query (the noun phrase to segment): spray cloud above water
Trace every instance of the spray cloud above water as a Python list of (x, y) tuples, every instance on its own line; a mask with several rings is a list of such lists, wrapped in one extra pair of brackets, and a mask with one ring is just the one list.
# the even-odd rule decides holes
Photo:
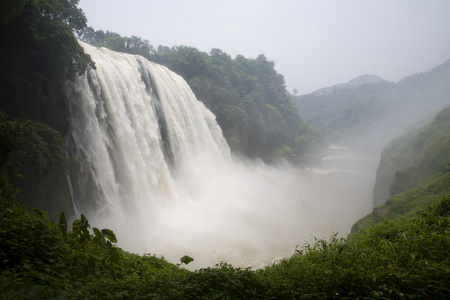
[[(174, 262), (186, 254), (194, 258), (193, 268), (212, 266), (223, 260), (236, 266), (262, 267), (291, 254), (296, 246), (310, 241), (314, 237), (328, 237), (335, 232), (345, 237), (353, 223), (371, 210), (371, 190), (374, 180), (373, 172), (375, 160), (371, 157), (359, 156), (346, 147), (335, 147), (330, 150), (336, 153), (324, 159), (322, 169), (300, 170), (283, 161), (273, 167), (258, 161), (245, 161), (232, 157), (214, 116), (195, 96), (182, 78), (164, 67), (152, 63), (140, 57), (115, 52), (82, 44), (85, 50), (95, 61), (97, 67), (67, 86), (71, 118), (71, 127), (66, 137), (66, 152), (77, 160), (78, 177), (72, 179), (74, 202), (78, 214), (83, 212), (94, 225), (112, 229), (118, 235), (119, 247), (132, 252), (159, 254)], [(368, 165), (370, 170), (354, 169), (355, 165)]]

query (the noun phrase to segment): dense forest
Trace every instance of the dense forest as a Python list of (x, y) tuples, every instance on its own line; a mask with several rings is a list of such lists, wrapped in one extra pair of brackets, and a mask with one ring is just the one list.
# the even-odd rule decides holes
[[(0, 37), (2, 44), (0, 51), (3, 62), (0, 67), (0, 110), (2, 114), (0, 121), (1, 158), (0, 163), (0, 193), (7, 198), (14, 194), (30, 208), (39, 207), (48, 211), (54, 219), (61, 210), (72, 213), (73, 208), (65, 175), (69, 172), (70, 164), (64, 153), (62, 137), (68, 126), (64, 87), (65, 81), (85, 72), (88, 67), (94, 67), (94, 63), (83, 51), (74, 34), (82, 32), (86, 26), (86, 19), (82, 11), (76, 7), (77, 1), (69, 0), (59, 1), (53, 0), (45, 1), (3, 1), (0, 5), (1, 16), (0, 25)], [(19, 188), (21, 193), (15, 193)]]
[[(193, 259), (183, 256), (178, 264), (171, 264), (161, 257), (128, 253), (116, 246), (117, 240), (112, 230), (93, 228), (83, 214), (70, 225), (64, 216), (71, 214), (65, 175), (71, 171), (71, 160), (65, 157), (62, 137), (68, 126), (63, 82), (86, 71), (87, 67), (96, 67), (79, 45), (75, 35), (82, 36), (90, 32), (97, 42), (118, 50), (140, 54), (167, 65), (184, 76), (192, 87), (198, 98), (214, 111), (231, 145), (243, 153), (270, 158), (274, 155), (304, 154), (314, 137), (306, 124), (301, 121), (285, 89), (282, 77), (274, 71), (273, 64), (262, 55), (253, 60), (239, 56), (233, 59), (218, 49), (206, 54), (192, 48), (180, 47), (153, 49), (147, 42), (135, 37), (125, 38), (116, 35), (102, 41), (96, 32), (87, 28), (84, 13), (77, 8), (78, 0), (9, 0), (0, 3), (0, 35), (2, 39), (0, 75), (0, 233), (0, 298), (5, 299), (305, 299), (343, 298), (398, 299), (406, 298), (445, 299), (450, 297), (450, 238), (450, 196), (448, 192), (448, 109), (441, 111), (430, 124), (394, 141), (384, 152), (380, 174), (384, 174), (385, 166), (398, 148), (413, 155), (388, 173), (395, 176), (387, 206), (376, 208), (367, 221), (361, 221), (347, 240), (332, 237), (328, 240), (318, 239), (315, 243), (299, 246), (293, 256), (259, 270), (236, 268), (224, 262), (212, 267), (190, 272), (182, 267)], [(431, 75), (421, 86), (416, 79), (427, 74), (414, 76), (396, 84), (404, 88), (396, 93), (413, 89), (431, 92), (437, 90)], [(16, 199), (40, 209), (26, 210)], [(414, 200), (417, 205), (405, 212), (404, 206)], [(241, 139), (255, 139), (241, 146)], [(134, 38), (139, 46), (131, 45)], [(449, 97), (439, 93), (437, 97)]]

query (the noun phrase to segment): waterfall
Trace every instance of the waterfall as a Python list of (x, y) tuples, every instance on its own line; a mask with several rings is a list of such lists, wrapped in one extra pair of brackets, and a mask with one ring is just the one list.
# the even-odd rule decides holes
[(173, 185), (173, 177), (184, 162), (191, 161), (198, 152), (221, 159), (229, 159), (230, 151), (215, 120), (215, 116), (196, 99), (186, 82), (179, 76), (160, 65), (154, 64), (139, 56), (134, 56), (115, 52), (102, 48), (97, 49), (86, 44), (81, 45), (96, 63), (96, 70), (89, 70), (86, 75), (69, 84), (68, 95), (71, 120), (69, 132), (66, 137), (66, 147), (68, 155), (75, 158), (79, 165), (75, 195), (77, 210), (108, 214), (105, 210), (121, 211), (134, 205), (137, 212), (141, 211), (146, 203), (168, 201), (176, 197), (177, 192)]
[(118, 237), (119, 246), (129, 251), (164, 255), (169, 261), (176, 262), (184, 255), (194, 256), (194, 268), (211, 266), (223, 260), (237, 266), (261, 267), (291, 254), (296, 246), (310, 240), (312, 236), (327, 237), (333, 232), (349, 232), (351, 226), (363, 213), (357, 215), (355, 211), (370, 211), (366, 206), (361, 208), (360, 199), (349, 190), (338, 187), (333, 178), (295, 169), (286, 163), (275, 166), (269, 166), (259, 161), (243, 162), (231, 157), (229, 148), (213, 115), (195, 96), (182, 78), (164, 67), (148, 61), (142, 57), (120, 53), (80, 43), (96, 64), (96, 68), (68, 83), (67, 88), (70, 127), (65, 138), (66, 154), (76, 161), (76, 174), (70, 177), (76, 211), (85, 214), (93, 226), (112, 229)]

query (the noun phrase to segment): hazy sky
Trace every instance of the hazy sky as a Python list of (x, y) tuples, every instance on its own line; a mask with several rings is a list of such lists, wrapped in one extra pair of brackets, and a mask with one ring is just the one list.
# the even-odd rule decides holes
[(213, 48), (218, 48), (234, 57), (239, 53), (248, 58), (254, 58), (263, 53), (269, 60), (274, 61), (277, 72), (283, 75), (289, 90), (296, 89), (302, 94), (311, 92), (320, 88), (348, 81), (362, 74), (374, 74), (395, 82), (409, 75), (427, 70), (450, 59), (450, 0), (262, 0), (80, 0), (79, 6), (85, 13), (88, 19), (88, 25), (94, 28), (116, 32), (124, 36), (135, 35), (148, 40), (155, 48), (159, 45), (170, 46), (179, 45), (192, 46), (208, 53)]

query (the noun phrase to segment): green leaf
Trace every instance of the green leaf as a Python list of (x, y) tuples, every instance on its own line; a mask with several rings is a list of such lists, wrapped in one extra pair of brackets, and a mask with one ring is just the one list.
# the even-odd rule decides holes
[(95, 237), (100, 239), (102, 236), (102, 234), (98, 228), (94, 227), (93, 226), (93, 231), (95, 235)]
[(40, 209), (38, 208), (33, 208), (33, 211), (37, 216), (42, 217), (46, 214)]
[(92, 257), (96, 259), (97, 261), (101, 261), (103, 256), (103, 252), (102, 252), (101, 248), (98, 247), (97, 244), (96, 244), (91, 241), (85, 241), (84, 246), (84, 248), (87, 254)]
[(187, 265), (188, 264), (193, 261), (195, 260), (191, 257), (187, 255), (186, 255), (181, 258), (180, 259), (181, 263), (183, 263)]
[(103, 236), (109, 240), (113, 243), (117, 243), (117, 239), (115, 235), (112, 230), (108, 229), (102, 229), (101, 231)]

